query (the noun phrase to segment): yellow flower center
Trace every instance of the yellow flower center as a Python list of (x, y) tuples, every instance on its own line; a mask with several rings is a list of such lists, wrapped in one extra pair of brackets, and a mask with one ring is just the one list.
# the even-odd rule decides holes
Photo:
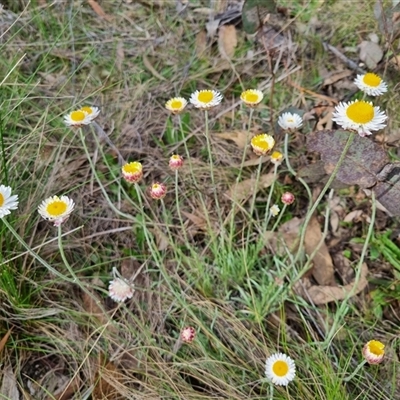
[(153, 191), (157, 191), (160, 190), (161, 186), (162, 185), (155, 183), (157, 184), (153, 184), (152, 187)]
[(286, 376), (289, 371), (289, 367), (288, 363), (282, 360), (278, 360), (273, 364), (272, 369), (275, 375), (282, 377)]
[(369, 348), (370, 352), (376, 356), (380, 356), (384, 354), (384, 349), (385, 345), (379, 341), (373, 340), (369, 342)]
[(274, 147), (275, 141), (271, 135), (265, 134), (262, 134), (255, 136), (251, 141), (254, 147), (260, 148), (260, 149), (264, 151), (268, 151)]
[(52, 216), (56, 216), (54, 217), (61, 215), (65, 213), (67, 209), (67, 204), (64, 202), (60, 200), (56, 200), (54, 201), (53, 201), (49, 204), (48, 205), (46, 210), (49, 215)]
[(0, 207), (2, 207), (4, 203), (4, 197), (0, 192)]
[(214, 98), (213, 92), (209, 90), (203, 90), (205, 91), (201, 91), (198, 95), (198, 100), (203, 103), (207, 103), (211, 102)]
[(259, 98), (259, 97), (256, 93), (250, 92), (246, 92), (244, 96), (245, 101), (252, 103), (257, 102)]
[(373, 87), (378, 87), (381, 83), (381, 78), (377, 75), (373, 73), (368, 73), (364, 76), (363, 80), (366, 85)]
[(79, 122), (84, 121), (84, 120), (86, 116), (84, 112), (80, 110), (76, 111), (71, 112), (70, 117), (72, 121)]
[(271, 155), (271, 159), (276, 160), (281, 160), (283, 157), (282, 153), (278, 152), (279, 151), (274, 151)]
[(85, 106), (83, 107), (79, 110), (85, 112), (90, 115), (90, 113), (91, 115), (93, 111), (91, 107), (87, 106)]
[(171, 108), (174, 109), (178, 109), (182, 108), (183, 104), (181, 100), (172, 100), (170, 104)]
[(365, 124), (373, 120), (374, 116), (374, 107), (370, 103), (363, 101), (358, 101), (347, 107), (346, 114), (349, 119), (358, 124)]
[(123, 169), (123, 172), (130, 174), (140, 173), (142, 170), (142, 164), (139, 162), (130, 162), (132, 163), (125, 164), (122, 169)]

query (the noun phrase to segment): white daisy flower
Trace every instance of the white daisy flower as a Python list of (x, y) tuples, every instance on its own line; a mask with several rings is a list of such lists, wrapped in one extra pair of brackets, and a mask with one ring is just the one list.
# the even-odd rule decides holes
[(262, 101), (263, 97), (263, 93), (259, 90), (254, 89), (250, 89), (243, 92), (242, 92), (240, 97), (243, 102), (250, 107), (255, 107)]
[(295, 378), (296, 370), (295, 364), (293, 360), (288, 356), (282, 353), (276, 353), (268, 358), (266, 361), (265, 373), (267, 378), (271, 380), (273, 384), (284, 386), (286, 386)]
[(177, 97), (169, 99), (165, 105), (165, 108), (174, 114), (178, 114), (182, 112), (186, 106), (187, 104), (187, 100), (181, 97)]
[(86, 112), (89, 118), (91, 123), (100, 113), (100, 109), (98, 107), (90, 106), (84, 106), (78, 111), (81, 111)]
[(270, 215), (274, 217), (278, 215), (280, 211), (279, 206), (275, 204), (274, 205), (270, 207)]
[(387, 117), (384, 111), (380, 111), (380, 107), (375, 106), (370, 102), (356, 100), (348, 103), (340, 102), (335, 108), (332, 119), (334, 121), (344, 129), (355, 130), (362, 137), (373, 134), (372, 132), (383, 128), (386, 126), (385, 122)]
[(85, 111), (81, 110), (77, 110), (70, 112), (68, 115), (64, 116), (64, 123), (69, 126), (72, 126), (79, 127), (83, 125), (87, 125), (91, 123), (92, 119), (89, 114)]
[(65, 222), (68, 218), (72, 212), (75, 206), (74, 201), (66, 196), (54, 196), (46, 199), (42, 202), (38, 208), (39, 214), (45, 219), (50, 221), (54, 223), (54, 226), (58, 226)]
[(207, 110), (216, 106), (221, 103), (223, 97), (221, 93), (215, 90), (196, 90), (191, 96), (189, 100), (195, 107), (203, 110)]
[(109, 297), (111, 297), (114, 301), (119, 302), (123, 302), (128, 299), (132, 298), (134, 290), (133, 289), (124, 279), (119, 278), (115, 278), (115, 279), (109, 282), (109, 288), (108, 286), (109, 293)]
[(286, 130), (293, 131), (298, 129), (302, 126), (303, 122), (303, 121), (299, 114), (286, 112), (286, 113), (281, 114), (278, 119), (278, 123), (280, 127), (284, 130)]
[(16, 210), (18, 207), (18, 195), (11, 195), (11, 191), (12, 191), (11, 187), (2, 185), (0, 185), (0, 218), (2, 218), (7, 215), (11, 214), (10, 210)]
[(373, 73), (367, 73), (362, 75), (357, 75), (357, 76), (354, 82), (357, 87), (368, 95), (371, 96), (379, 96), (387, 92), (388, 88), (386, 83), (377, 75)]

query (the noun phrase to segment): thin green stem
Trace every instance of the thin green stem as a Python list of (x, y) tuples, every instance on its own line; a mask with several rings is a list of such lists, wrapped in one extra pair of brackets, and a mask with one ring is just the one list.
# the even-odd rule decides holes
[[(270, 210), (270, 206), (273, 193), (275, 184), (277, 177), (278, 165), (276, 164), (275, 163), (274, 168), (273, 179), (270, 187), (266, 206), (265, 213), (264, 222), (262, 228), (262, 232), (266, 232), (268, 224), (271, 217), (271, 215), (269, 211)], [(279, 213), (280, 216), (283, 213)]]
[(8, 173), (6, 156), (5, 152), (5, 148), (3, 132), (3, 124), (4, 123), (0, 122), (0, 144), (1, 150), (0, 148), (1, 154), (1, 160), (2, 168), (4, 175), (4, 181), (2, 178), (2, 183), (3, 181), (5, 185), (8, 185)]
[(79, 134), (84, 150), (93, 174), (103, 194), (112, 210), (118, 215), (122, 216), (131, 221), (136, 222), (137, 222), (137, 219), (131, 215), (120, 211), (112, 202), (107, 193), (97, 173), (96, 169), (86, 145), (85, 136), (84, 136), (82, 128), (79, 129)]
[(359, 372), (363, 366), (367, 363), (367, 360), (364, 359), (356, 368), (351, 375), (343, 379), (344, 382), (348, 382), (354, 378)]
[(58, 246), (62, 260), (69, 273), (73, 277), (72, 282), (78, 285), (81, 289), (83, 291), (96, 302), (97, 306), (101, 309), (104, 315), (108, 315), (107, 311), (103, 308), (102, 303), (93, 293), (93, 292), (86, 287), (77, 276), (74, 271), (69, 262), (65, 254), (62, 242), (62, 226), (61, 223), (58, 227)]
[(245, 145), (242, 156), (239, 172), (236, 178), (236, 184), (233, 191), (232, 208), (230, 212), (231, 218), (230, 217), (229, 239), (229, 243), (232, 244), (234, 233), (235, 219), (237, 203), (236, 198), (236, 191), (243, 173), (244, 165), (246, 158), (247, 152), (249, 145), (250, 128), (254, 112), (254, 108), (250, 108), (249, 119), (247, 128)]
[[(206, 137), (207, 150), (208, 154), (212, 187), (213, 194), (219, 220), (220, 230), (224, 229), (223, 228), (223, 224), (221, 210), (217, 193), (217, 188), (215, 182), (215, 178), (213, 160), (211, 142), (209, 132), (209, 127), (208, 110), (205, 110), (205, 132), (204, 136)], [(220, 233), (220, 237), (222, 240), (224, 235)]]
[(364, 261), (366, 257), (373, 234), (375, 221), (376, 217), (376, 201), (375, 194), (372, 190), (372, 206), (371, 217), (369, 226), (367, 234), (358, 263), (357, 262), (356, 270), (353, 287), (348, 293), (346, 297), (340, 304), (340, 306), (335, 314), (335, 318), (327, 336), (326, 335), (325, 344), (330, 343), (331, 339), (336, 333), (337, 327), (341, 322), (347, 313), (349, 307), (348, 304), (348, 300), (353, 297), (359, 285), (360, 280)]
[(28, 253), (45, 267), (52, 273), (61, 279), (72, 283), (74, 282), (73, 280), (65, 276), (54, 268), (49, 264), (29, 247), (29, 246), (22, 238), (14, 229), (4, 217), (2, 220), (6, 226), (13, 235), (19, 242), (27, 251)]
[(300, 240), (298, 246), (298, 250), (295, 257), (293, 261), (294, 265), (298, 261), (302, 253), (303, 249), (303, 245), (307, 227), (313, 215), (324, 196), (327, 191), (334, 180), (341, 166), (344, 161), (350, 147), (354, 139), (354, 133), (350, 133), (350, 134), (340, 157), (331, 175), (328, 180), (312, 207), (308, 211), (306, 215), (305, 220), (302, 226)]
[(298, 181), (302, 183), (306, 190), (309, 198), (309, 207), (311, 206), (312, 202), (312, 194), (310, 188), (306, 182), (300, 177), (297, 174), (292, 167), (290, 163), (288, 152), (288, 148), (289, 134), (287, 133), (285, 134), (284, 147), (284, 156), (286, 165), (290, 173), (294, 176), (295, 176)]

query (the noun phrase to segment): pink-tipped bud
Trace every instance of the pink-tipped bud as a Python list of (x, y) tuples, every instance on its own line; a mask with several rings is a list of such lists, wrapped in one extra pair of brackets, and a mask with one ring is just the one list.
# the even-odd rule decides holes
[(363, 348), (362, 353), (364, 357), (369, 364), (378, 364), (382, 362), (383, 361), (385, 350), (384, 352), (385, 345), (379, 341), (373, 340), (371, 340), (365, 344)]
[(196, 333), (195, 329), (192, 327), (186, 327), (182, 329), (181, 334), (181, 338), (184, 343), (190, 343), (195, 339)]
[(282, 194), (281, 200), (285, 205), (289, 205), (293, 204), (295, 200), (295, 196), (290, 192), (286, 192)]
[(139, 162), (131, 162), (122, 166), (122, 174), (125, 180), (130, 183), (136, 183), (140, 181), (142, 179), (143, 175), (143, 168), (141, 163)]
[(153, 199), (157, 199), (158, 200), (164, 198), (166, 194), (167, 189), (165, 184), (161, 183), (155, 183), (151, 186), (150, 191), (150, 195)]
[(177, 170), (183, 166), (183, 157), (179, 155), (172, 155), (170, 158), (169, 162), (169, 166), (171, 169), (172, 170)]

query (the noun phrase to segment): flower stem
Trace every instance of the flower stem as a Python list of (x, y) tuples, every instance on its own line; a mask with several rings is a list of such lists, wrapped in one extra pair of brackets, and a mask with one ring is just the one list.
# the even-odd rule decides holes
[(343, 379), (344, 382), (348, 382), (354, 378), (361, 369), (367, 362), (368, 361), (364, 359), (356, 368), (351, 375)]
[(312, 194), (310, 188), (306, 182), (300, 177), (297, 174), (292, 167), (289, 160), (288, 151), (288, 146), (289, 134), (287, 133), (285, 134), (284, 149), (284, 156), (286, 165), (290, 173), (294, 176), (295, 176), (298, 181), (302, 183), (306, 190), (309, 198), (309, 203), (311, 206), (312, 202)]
[(13, 235), (19, 242), (27, 251), (30, 255), (38, 261), (52, 273), (57, 276), (63, 280), (73, 283), (73, 280), (65, 276), (58, 271), (49, 264), (29, 247), (29, 246), (22, 238), (14, 229), (4, 217), (3, 221), (6, 226)]
[(306, 215), (305, 220), (302, 226), (300, 240), (298, 246), (298, 250), (292, 264), (295, 264), (299, 259), (302, 253), (304, 239), (306, 233), (306, 229), (314, 213), (325, 194), (334, 180), (341, 166), (344, 161), (350, 147), (354, 139), (355, 135), (354, 133), (351, 133), (348, 138), (344, 148), (336, 165), (330, 177), (311, 208), (308, 211)]

